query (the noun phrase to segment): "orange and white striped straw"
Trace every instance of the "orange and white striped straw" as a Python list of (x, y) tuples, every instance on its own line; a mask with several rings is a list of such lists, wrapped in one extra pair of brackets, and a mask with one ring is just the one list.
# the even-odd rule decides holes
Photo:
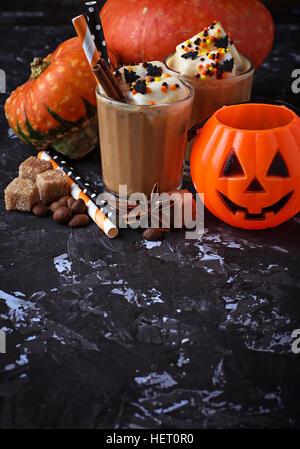
[[(95, 64), (97, 64), (98, 60), (100, 59), (100, 55), (96, 47), (90, 31), (85, 18), (84, 15), (80, 15), (72, 19), (73, 25), (82, 44), (83, 49), (86, 57), (92, 69)], [(99, 84), (99, 80), (95, 77), (97, 81), (97, 84)]]
[(71, 194), (73, 198), (77, 199), (81, 198), (85, 203), (87, 207), (88, 214), (90, 217), (103, 232), (110, 238), (116, 238), (119, 232), (118, 229), (111, 221), (80, 188), (64, 171), (50, 155), (45, 151), (40, 151), (37, 157), (41, 160), (45, 160), (50, 161), (54, 169), (59, 169), (68, 180), (70, 187)]

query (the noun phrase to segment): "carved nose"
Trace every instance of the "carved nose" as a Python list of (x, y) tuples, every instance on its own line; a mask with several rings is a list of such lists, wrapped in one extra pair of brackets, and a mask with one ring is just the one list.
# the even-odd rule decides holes
[(254, 178), (249, 185), (245, 191), (245, 193), (252, 193), (265, 192), (265, 190), (256, 177), (254, 177)]

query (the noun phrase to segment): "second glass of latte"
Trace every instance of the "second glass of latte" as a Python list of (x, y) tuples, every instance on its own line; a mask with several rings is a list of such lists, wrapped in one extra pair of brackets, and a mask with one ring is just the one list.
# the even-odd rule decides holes
[[(176, 46), (176, 51), (165, 58), (164, 62), (170, 73), (175, 73), (182, 79), (188, 82), (193, 86), (195, 94), (191, 119), (190, 123), (191, 127), (204, 121), (218, 109), (223, 106), (241, 103), (250, 99), (254, 72), (254, 64), (250, 59), (238, 52), (231, 38), (230, 33), (225, 32), (220, 22), (214, 21), (209, 27), (205, 27), (203, 31), (181, 43)], [(185, 155), (186, 167), (189, 172), (189, 162), (193, 142), (189, 142)]]

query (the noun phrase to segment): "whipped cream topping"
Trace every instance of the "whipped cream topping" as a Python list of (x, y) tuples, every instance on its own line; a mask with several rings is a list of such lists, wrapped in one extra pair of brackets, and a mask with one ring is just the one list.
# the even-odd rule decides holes
[(119, 80), (121, 89), (126, 101), (131, 104), (148, 105), (162, 104), (171, 103), (187, 97), (189, 93), (188, 89), (183, 84), (173, 72), (168, 70), (164, 63), (157, 61), (152, 61), (121, 67), (118, 71)]
[(220, 22), (214, 21), (209, 27), (205, 27), (202, 31), (189, 39), (177, 45), (173, 62), (172, 67), (182, 75), (191, 76), (204, 80), (212, 78), (215, 79), (221, 79), (235, 76), (237, 72), (243, 69), (243, 61), (234, 44), (229, 33), (225, 32)]

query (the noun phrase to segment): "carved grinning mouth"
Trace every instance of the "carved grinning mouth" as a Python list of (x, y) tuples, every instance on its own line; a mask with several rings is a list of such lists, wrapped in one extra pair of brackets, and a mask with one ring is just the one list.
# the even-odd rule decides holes
[(238, 205), (232, 201), (225, 195), (218, 191), (218, 193), (225, 204), (230, 210), (234, 214), (239, 211), (245, 212), (245, 220), (265, 220), (265, 212), (272, 212), (276, 215), (287, 203), (291, 197), (293, 193), (293, 191), (290, 192), (278, 201), (272, 205), (262, 209), (261, 213), (257, 214), (252, 214), (248, 212), (247, 208)]

